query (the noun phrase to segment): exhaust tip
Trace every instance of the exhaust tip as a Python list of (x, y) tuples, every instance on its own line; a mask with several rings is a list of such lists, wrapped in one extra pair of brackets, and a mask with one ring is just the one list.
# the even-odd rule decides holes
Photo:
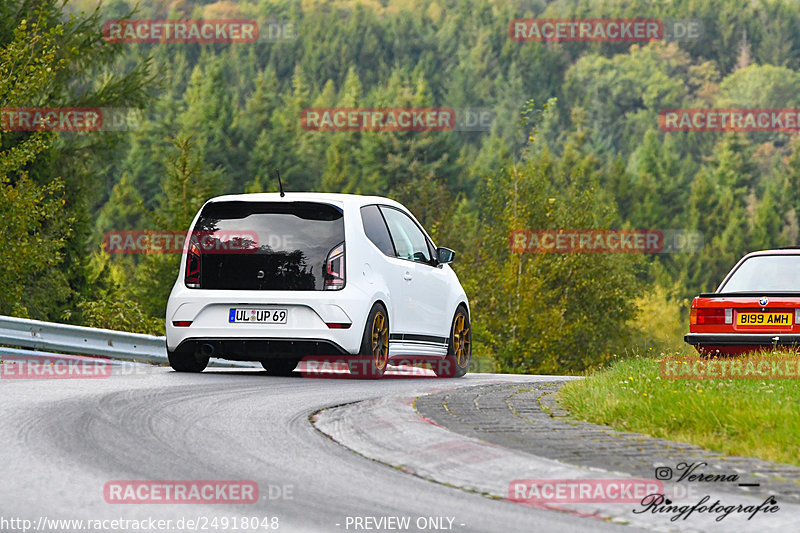
[(204, 357), (210, 357), (214, 354), (215, 350), (215, 349), (214, 345), (206, 343), (201, 345), (200, 352)]

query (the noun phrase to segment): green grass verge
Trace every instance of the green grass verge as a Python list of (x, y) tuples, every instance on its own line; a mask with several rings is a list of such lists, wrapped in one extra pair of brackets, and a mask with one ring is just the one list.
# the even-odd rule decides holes
[(570, 382), (559, 391), (558, 400), (575, 418), (609, 426), (619, 430), (638, 432), (661, 438), (694, 444), (723, 454), (753, 457), (781, 463), (800, 465), (800, 383), (796, 380), (667, 380), (660, 377), (658, 359), (636, 357), (617, 361), (609, 367), (591, 374), (584, 380)]

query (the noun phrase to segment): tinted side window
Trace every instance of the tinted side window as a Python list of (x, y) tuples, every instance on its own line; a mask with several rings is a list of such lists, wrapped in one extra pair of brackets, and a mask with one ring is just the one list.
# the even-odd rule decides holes
[(372, 243), (374, 243), (385, 255), (394, 257), (395, 253), (390, 236), (382, 215), (376, 205), (361, 207), (361, 214), (363, 227), (366, 235)]
[(431, 261), (427, 240), (424, 234), (410, 217), (396, 209), (387, 207), (381, 207), (381, 211), (385, 218), (397, 253), (397, 257), (419, 262), (430, 263)]

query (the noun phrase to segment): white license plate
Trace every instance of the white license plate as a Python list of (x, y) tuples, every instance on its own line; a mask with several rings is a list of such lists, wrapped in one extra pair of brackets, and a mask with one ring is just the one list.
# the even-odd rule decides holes
[(241, 308), (230, 308), (229, 313), (229, 323), (246, 323), (269, 324), (286, 324), (288, 315), (287, 309), (263, 309)]

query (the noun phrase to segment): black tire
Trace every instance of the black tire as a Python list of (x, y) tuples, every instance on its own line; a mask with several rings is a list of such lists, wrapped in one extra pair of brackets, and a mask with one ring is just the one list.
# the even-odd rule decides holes
[(263, 367), (269, 374), (279, 376), (292, 376), (294, 370), (297, 366), (299, 362), (298, 360), (293, 358), (285, 359), (279, 359), (262, 360), (261, 364)]
[(468, 371), (471, 358), (471, 326), (468, 313), (465, 306), (459, 305), (454, 316), (448, 341), (448, 352), (446, 357), (441, 361), (432, 364), (432, 368), (438, 377), (455, 378), (463, 377)]
[(168, 350), (168, 359), (171, 367), (178, 372), (191, 372), (196, 373), (201, 372), (208, 366), (209, 358), (203, 356), (199, 353), (180, 351), (173, 352)]
[(359, 355), (353, 356), (347, 361), (350, 374), (360, 378), (373, 379), (381, 377), (384, 373), (388, 364), (389, 340), (389, 324), (388, 313), (382, 304), (376, 303), (372, 308), (368, 316), (365, 326)]

